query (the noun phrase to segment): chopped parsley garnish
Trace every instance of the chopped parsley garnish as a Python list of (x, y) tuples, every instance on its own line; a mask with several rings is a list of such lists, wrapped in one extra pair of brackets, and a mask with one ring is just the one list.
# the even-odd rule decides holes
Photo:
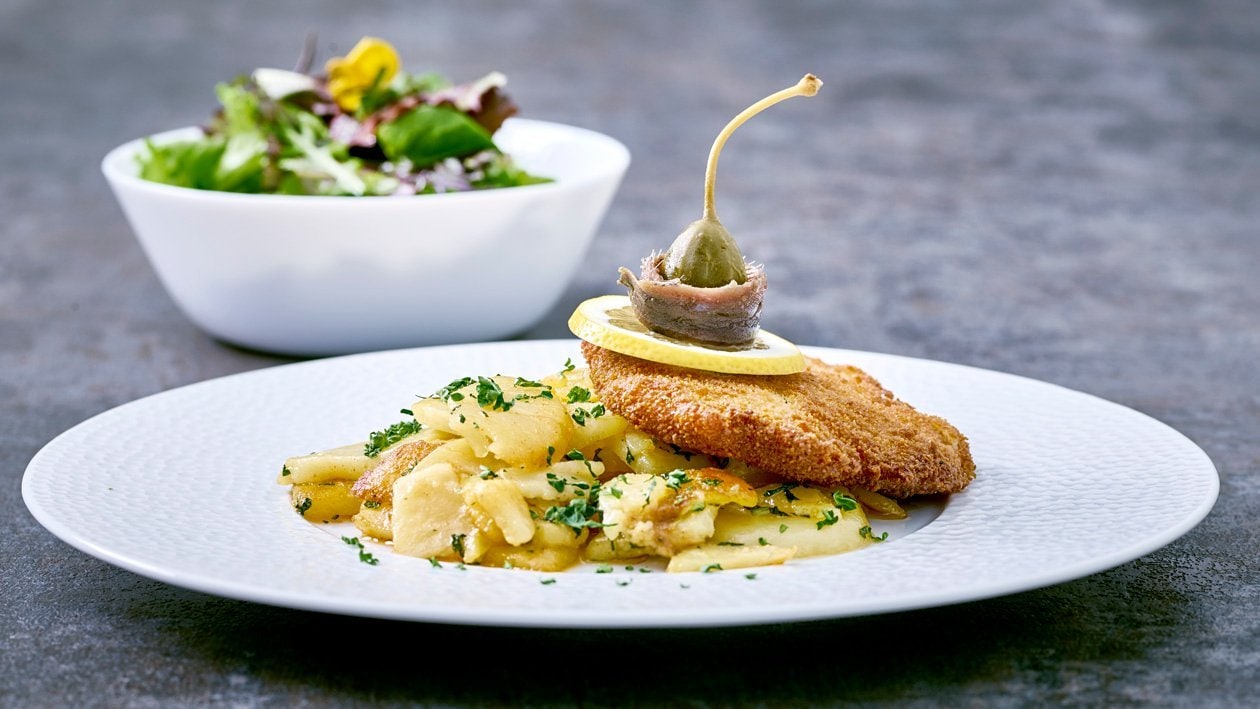
[(467, 535), (462, 533), (451, 534), (451, 540), (450, 545), (453, 550), (462, 558), (465, 552), (464, 542)]
[(785, 524), (780, 524), (779, 527), (779, 533), (784, 533), (788, 530), (788, 526)]
[(556, 449), (552, 446), (547, 446), (547, 455), (546, 462), (549, 467), (552, 463), (552, 459)]
[(572, 421), (581, 426), (585, 426), (585, 423), (588, 418), (599, 418), (606, 414), (606, 408), (601, 404), (597, 404), (589, 409), (585, 409), (577, 406), (571, 414)]
[(547, 508), (544, 520), (573, 528), (575, 536), (579, 534), (583, 528), (596, 528), (605, 526), (596, 519), (599, 515), (599, 508), (584, 498), (572, 499), (566, 506), (554, 506)]
[(383, 431), (374, 431), (369, 435), (369, 439), (364, 448), (364, 455), (368, 457), (376, 457), (385, 449), (408, 436), (419, 432), (422, 428), (422, 424), (414, 419), (401, 421), (388, 427)]
[(407, 416), (414, 416), (414, 412), (411, 410), (406, 408), (402, 408), (399, 412)]
[(762, 546), (769, 545), (769, 542), (763, 537), (759, 537), (758, 540), (758, 544)]
[(368, 500), (363, 503), (363, 506), (368, 509), (376, 509), (382, 507), (380, 502)]
[(313, 503), (311, 498), (307, 497), (302, 500), (302, 502), (294, 506), (296, 511), (302, 516), (310, 509)]
[(477, 381), (477, 400), (480, 407), (488, 407), (492, 410), (498, 409), (507, 412), (512, 406), (515, 401), (505, 400), (503, 391), (495, 381), (481, 375)]
[(565, 456), (566, 459), (571, 461), (575, 460), (582, 461), (586, 460), (585, 456), (580, 450), (576, 449), (571, 449)]
[(541, 382), (530, 380), (528, 380), (518, 376), (515, 382), (515, 386), (523, 388), (540, 388), (545, 386)]
[(556, 578), (547, 578), (541, 580), (540, 583), (544, 585), (550, 585), (556, 583)]
[(627, 465), (631, 465), (635, 462), (635, 457), (631, 451), (628, 448), (626, 452), (625, 459)]
[(846, 511), (851, 511), (856, 510), (859, 504), (856, 499), (847, 495), (840, 491), (835, 491), (832, 496), (833, 501), (836, 507)]
[(820, 530), (827, 526), (832, 525), (839, 521), (839, 516), (832, 510), (823, 510), (823, 519), (816, 521), (816, 527)]
[(684, 470), (676, 470), (664, 475), (666, 482), (666, 486), (676, 491), (684, 484), (691, 481)]
[(371, 565), (376, 565), (380, 562), (374, 555), (368, 552), (358, 537), (351, 537), (341, 536), (342, 541), (358, 549), (359, 560), (364, 563)]
[(768, 490), (763, 495), (767, 497), (772, 497), (780, 492), (784, 493), (785, 500), (790, 501), (794, 501), (798, 499), (791, 491), (799, 485), (795, 483), (784, 483), (776, 487)]
[(282, 468), (281, 476), (290, 476), (291, 472), (287, 465), (283, 465)]
[(724, 570), (720, 563), (713, 563), (703, 567), (702, 572), (705, 573), (710, 573), (715, 571), (719, 571)]
[(859, 529), (859, 535), (864, 538), (867, 538), (875, 542), (880, 542), (885, 541), (888, 537), (888, 532), (883, 532), (880, 536), (875, 536), (870, 526), (864, 526)]
[(566, 395), (566, 403), (579, 403), (588, 402), (590, 399), (591, 393), (588, 389), (578, 386), (572, 386)]
[(563, 492), (567, 485), (567, 481), (564, 479), (557, 476), (551, 472), (547, 472), (546, 477), (548, 484), (558, 492)]
[(457, 390), (461, 389), (473, 383), (473, 380), (468, 377), (463, 377), (455, 380), (438, 390), (433, 396), (441, 399), (444, 401), (461, 401), (465, 396)]
[(612, 573), (614, 570), (612, 566), (607, 564), (601, 564), (596, 568), (595, 573), (599, 574)]
[(567, 372), (575, 370), (575, 366), (572, 362), (571, 358), (566, 358), (566, 360), (563, 367), (562, 372)]

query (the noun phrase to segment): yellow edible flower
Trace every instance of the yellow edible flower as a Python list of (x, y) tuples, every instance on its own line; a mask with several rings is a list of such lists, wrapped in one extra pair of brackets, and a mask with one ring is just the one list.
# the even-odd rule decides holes
[(363, 95), (371, 87), (389, 83), (400, 69), (400, 58), (393, 46), (384, 40), (373, 37), (363, 37), (346, 56), (329, 59), (325, 67), (329, 77), (328, 88), (335, 102), (344, 110), (354, 112), (360, 107)]

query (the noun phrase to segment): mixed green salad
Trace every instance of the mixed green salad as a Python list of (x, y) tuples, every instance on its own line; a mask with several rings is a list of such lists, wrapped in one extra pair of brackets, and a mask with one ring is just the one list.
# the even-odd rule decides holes
[(523, 170), (495, 144), (494, 134), (519, 109), (502, 89), (507, 79), (497, 71), (470, 83), (455, 85), (436, 73), (407, 73), (393, 47), (383, 40), (366, 36), (344, 57), (329, 59), (322, 73), (265, 68), (215, 87), (220, 106), (198, 138), (158, 144), (149, 139), (138, 157), (141, 178), (156, 182), (198, 189), (246, 193), (304, 195), (414, 195), (520, 186), (552, 181)]

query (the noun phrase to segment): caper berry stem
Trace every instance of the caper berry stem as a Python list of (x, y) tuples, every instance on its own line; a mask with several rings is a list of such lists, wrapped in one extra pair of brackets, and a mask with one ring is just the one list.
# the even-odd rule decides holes
[(812, 74), (806, 74), (796, 85), (779, 91), (763, 98), (750, 106), (733, 118), (718, 135), (710, 151), (706, 171), (704, 194), (704, 220), (716, 220), (714, 201), (716, 174), (719, 155), (726, 141), (734, 131), (751, 117), (777, 103), (796, 96), (815, 96), (823, 82)]

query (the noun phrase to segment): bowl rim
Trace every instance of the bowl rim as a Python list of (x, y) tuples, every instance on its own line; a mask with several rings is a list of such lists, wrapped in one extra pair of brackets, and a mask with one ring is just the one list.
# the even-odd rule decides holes
[(202, 127), (193, 125), (161, 131), (130, 140), (109, 150), (100, 161), (100, 170), (111, 184), (158, 195), (220, 201), (244, 200), (249, 203), (264, 204), (273, 202), (279, 204), (413, 204), (437, 201), (470, 201), (494, 199), (504, 194), (543, 193), (564, 190), (622, 174), (628, 169), (631, 159), (628, 147), (616, 138), (594, 130), (560, 122), (512, 117), (507, 120), (526, 129), (562, 130), (575, 136), (600, 143), (611, 150), (612, 158), (593, 167), (576, 178), (537, 184), (500, 188), (418, 195), (390, 199), (391, 195), (366, 195), (362, 197), (347, 195), (299, 195), (233, 192), (201, 189), (154, 182), (140, 177), (137, 171), (123, 166), (134, 164), (133, 159), (147, 140), (162, 141), (175, 140), (202, 131)]

